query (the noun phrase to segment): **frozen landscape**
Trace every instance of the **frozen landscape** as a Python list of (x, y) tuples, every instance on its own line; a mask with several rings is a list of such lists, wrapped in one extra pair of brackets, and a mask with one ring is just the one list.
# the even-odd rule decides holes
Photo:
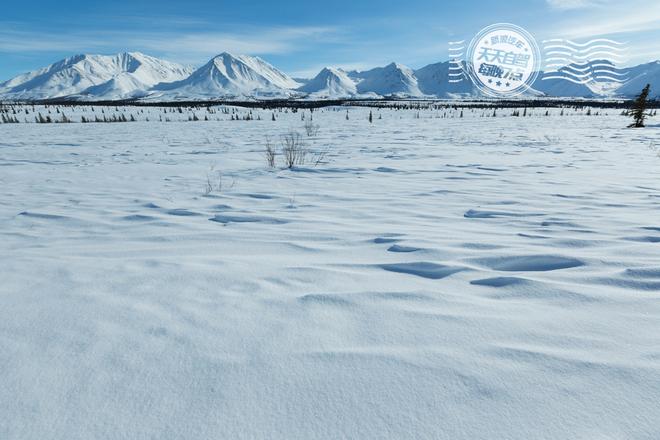
[[(18, 124), (0, 124), (0, 438), (6, 439), (506, 439), (660, 439), (660, 127), (656, 118), (643, 130), (626, 129), (630, 119), (611, 109), (529, 109), (524, 117), (511, 117), (512, 109), (489, 110), (411, 109), (339, 107), (294, 111), (217, 107), (210, 109), (83, 107), (25, 107), (17, 109)], [(296, 131), (307, 157), (289, 170), (283, 161), (282, 141)], [(135, 123), (35, 124), (37, 114), (60, 121), (63, 113), (72, 121), (134, 117)], [(358, 90), (341, 71), (327, 70), (322, 74), (340, 80), (308, 89)], [(277, 152), (275, 168), (268, 166), (265, 151), (269, 145)]]

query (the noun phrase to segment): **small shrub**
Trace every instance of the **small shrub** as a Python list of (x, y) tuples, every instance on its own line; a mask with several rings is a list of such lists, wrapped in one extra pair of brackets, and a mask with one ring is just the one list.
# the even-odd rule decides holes
[(276, 155), (276, 153), (271, 143), (270, 138), (266, 138), (266, 146), (265, 155), (268, 167), (273, 168), (275, 167)]
[(304, 126), (306, 133), (308, 137), (316, 137), (320, 129), (320, 127), (318, 124), (314, 124), (312, 120), (310, 120), (306, 122)]
[(281, 143), (282, 141), (282, 153), (284, 160), (285, 166), (290, 169), (297, 165), (303, 165), (305, 162), (307, 154), (307, 150), (304, 145), (300, 133), (293, 131), (282, 136)]
[(326, 157), (329, 152), (329, 147), (325, 147), (324, 149), (318, 151), (314, 154), (312, 158), (312, 163), (314, 164), (314, 168), (325, 162)]
[(207, 196), (214, 192), (222, 192), (222, 175), (221, 171), (215, 169), (215, 165), (212, 165), (206, 175), (206, 178), (204, 190), (204, 195)]

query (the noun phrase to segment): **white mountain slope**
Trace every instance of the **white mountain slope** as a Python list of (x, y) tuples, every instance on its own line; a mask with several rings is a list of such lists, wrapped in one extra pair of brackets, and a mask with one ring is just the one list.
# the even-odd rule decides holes
[(176, 81), (188, 77), (193, 69), (135, 52), (118, 54), (113, 56), (97, 55), (79, 55), (68, 58), (40, 70), (21, 75), (0, 85), (0, 96), (6, 99), (42, 99), (77, 96), (98, 99), (119, 99), (144, 95), (145, 91), (158, 83)]
[(642, 90), (647, 84), (651, 84), (650, 96), (654, 98), (660, 98), (660, 61), (655, 61), (628, 69), (627, 70), (628, 80), (622, 87), (618, 89), (616, 93), (621, 96), (628, 97), (634, 97), (640, 94)]
[(396, 63), (392, 63), (387, 66), (376, 68), (368, 71), (360, 72), (351, 72), (349, 75), (353, 80), (358, 81), (357, 88), (358, 93), (363, 94), (374, 93), (383, 96), (389, 96), (393, 95), (402, 96), (422, 96), (423, 94), (419, 88), (417, 79), (414, 74), (413, 70), (403, 65)]
[(193, 68), (166, 61), (139, 53), (130, 53), (120, 57), (123, 64), (120, 72), (107, 82), (89, 89), (85, 93), (97, 97), (111, 98), (112, 99), (144, 95), (146, 91), (157, 84), (173, 82), (187, 78), (194, 72)]
[(226, 52), (217, 56), (196, 71), (186, 79), (168, 84), (160, 84), (152, 89), (152, 97), (178, 99), (205, 99), (221, 97), (265, 97), (288, 96), (292, 94), (292, 90), (297, 88), (301, 85), (291, 78), (260, 58), (243, 55), (235, 56)]
[(357, 87), (355, 82), (350, 78), (346, 72), (341, 69), (325, 67), (318, 75), (303, 86), (298, 89), (302, 92), (307, 93), (311, 96), (319, 98), (324, 97), (331, 97), (335, 98), (350, 97), (357, 95)]

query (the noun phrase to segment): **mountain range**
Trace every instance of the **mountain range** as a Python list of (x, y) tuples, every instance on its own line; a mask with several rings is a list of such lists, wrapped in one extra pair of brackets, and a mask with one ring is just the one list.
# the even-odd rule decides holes
[[(39, 70), (20, 75), (0, 84), (0, 100), (37, 100), (54, 99), (101, 100), (143, 99), (159, 101), (233, 99), (261, 99), (284, 98), (317, 99), (401, 97), (457, 99), (479, 97), (480, 93), (466, 74), (461, 81), (450, 81), (450, 70), (452, 63), (448, 61), (432, 64), (417, 70), (395, 63), (365, 71), (346, 71), (339, 68), (326, 67), (313, 79), (293, 79), (259, 57), (222, 53), (201, 67), (196, 69), (135, 52), (112, 55), (79, 55), (68, 58)], [(599, 98), (597, 97), (633, 97), (648, 83), (652, 85), (652, 96), (660, 97), (660, 61), (616, 70), (618, 77), (598, 82), (594, 73), (615, 69), (607, 61), (596, 60), (577, 66), (570, 65), (550, 74), (541, 73), (528, 94), (535, 96)]]

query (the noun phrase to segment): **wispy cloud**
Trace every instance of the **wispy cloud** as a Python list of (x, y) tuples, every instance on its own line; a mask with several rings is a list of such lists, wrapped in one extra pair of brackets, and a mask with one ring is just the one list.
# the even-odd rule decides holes
[(625, 54), (628, 60), (625, 64), (630, 65), (647, 61), (651, 58), (658, 58), (659, 54), (657, 43), (657, 39), (660, 35), (660, 2), (650, 2), (646, 0), (629, 0), (625, 2), (609, 0), (546, 0), (547, 3), (565, 9), (571, 7), (576, 8), (581, 5), (582, 9), (573, 11), (569, 14), (562, 14), (552, 27), (545, 26), (537, 31), (537, 37), (544, 38), (566, 38), (581, 42), (595, 38), (608, 38), (628, 44), (628, 49)]
[(11, 53), (30, 53), (65, 52), (74, 53), (95, 51), (100, 52), (128, 50), (139, 50), (168, 55), (182, 62), (189, 63), (199, 63), (212, 56), (224, 51), (246, 54), (265, 55), (293, 53), (325, 39), (338, 39), (338, 28), (309, 26), (291, 27), (273, 27), (253, 29), (247, 29), (241, 32), (209, 32), (159, 31), (139, 33), (128, 31), (101, 30), (94, 32), (48, 33), (21, 29), (14, 25), (4, 25), (0, 24), (0, 52)]
[(608, 9), (608, 11), (596, 11), (586, 17), (572, 18), (558, 25), (554, 32), (562, 32), (564, 37), (570, 37), (574, 38), (633, 33), (649, 31), (657, 31), (660, 27), (660, 2), (654, 4), (639, 8), (629, 3), (626, 8)]
[(287, 54), (299, 51), (320, 40), (337, 33), (336, 28), (326, 27), (279, 27), (275, 28), (261, 29), (254, 32), (230, 33), (205, 32), (199, 33), (188, 33), (173, 35), (165, 35), (161, 33), (141, 35), (130, 39), (127, 44), (132, 47), (138, 47), (142, 50), (164, 52), (176, 56), (184, 62), (189, 62), (210, 57), (224, 51), (246, 54), (260, 55)]
[(610, 2), (610, 0), (546, 0), (549, 6), (555, 9), (564, 10), (568, 10), (588, 8), (594, 7), (603, 6)]
[(0, 52), (10, 53), (43, 52), (69, 51), (76, 52), (86, 48), (94, 49), (108, 46), (108, 40), (103, 38), (96, 38), (89, 36), (83, 40), (80, 35), (76, 36), (69, 34), (68, 35), (49, 33), (39, 33), (13, 29), (5, 24), (0, 24)]

